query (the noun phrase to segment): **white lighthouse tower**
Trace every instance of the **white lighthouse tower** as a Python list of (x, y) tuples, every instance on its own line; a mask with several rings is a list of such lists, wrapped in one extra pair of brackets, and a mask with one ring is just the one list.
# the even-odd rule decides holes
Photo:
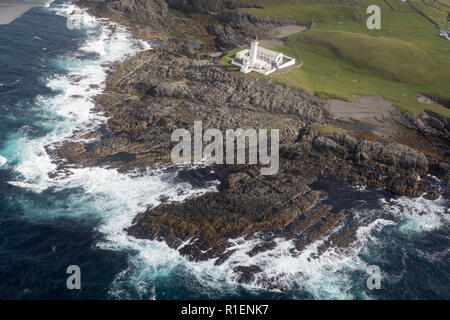
[(258, 45), (259, 43), (256, 38), (255, 40), (251, 42), (250, 53), (249, 51), (250, 66), (254, 66), (256, 62), (257, 58)]

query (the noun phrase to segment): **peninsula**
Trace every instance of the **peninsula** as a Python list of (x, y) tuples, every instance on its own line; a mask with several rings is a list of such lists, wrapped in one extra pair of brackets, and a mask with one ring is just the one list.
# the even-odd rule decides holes
[[(92, 166), (108, 165), (126, 171), (170, 164), (171, 134), (177, 127), (192, 130), (194, 121), (203, 121), (204, 129), (217, 128), (223, 132), (228, 128), (278, 128), (280, 132), (280, 168), (275, 176), (261, 176), (259, 165), (219, 165), (211, 167), (220, 183), (218, 190), (180, 203), (167, 202), (138, 214), (127, 232), (137, 238), (162, 240), (192, 261), (213, 260), (218, 266), (231, 256), (231, 240), (241, 238), (248, 240), (258, 238), (261, 243), (246, 254), (251, 257), (276, 247), (276, 238), (292, 239), (296, 245), (291, 254), (300, 254), (305, 247), (319, 239), (326, 239), (319, 248), (319, 253), (330, 247), (345, 248), (355, 241), (358, 223), (341, 228), (335, 228), (347, 217), (345, 212), (322, 203), (334, 180), (345, 181), (352, 185), (388, 190), (394, 194), (415, 197), (423, 196), (428, 199), (450, 198), (448, 189), (437, 190), (426, 178), (433, 175), (448, 186), (450, 179), (450, 123), (447, 97), (437, 86), (435, 92), (421, 92), (431, 103), (417, 102), (415, 96), (412, 111), (403, 106), (411, 100), (388, 101), (391, 91), (385, 97), (361, 95), (359, 84), (352, 77), (344, 83), (345, 91), (355, 89), (354, 101), (330, 93), (339, 91), (339, 83), (333, 79), (336, 88), (313, 92), (302, 82), (333, 52), (339, 61), (332, 67), (354, 70), (368, 66), (354, 61), (350, 68), (350, 52), (335, 46), (332, 41), (339, 31), (298, 31), (311, 24), (302, 17), (284, 14), (291, 4), (261, 7), (259, 1), (185, 0), (123, 0), (102, 2), (81, 0), (78, 5), (88, 8), (95, 15), (108, 18), (128, 26), (136, 37), (164, 43), (162, 47), (142, 52), (116, 66), (108, 78), (106, 91), (96, 98), (97, 108), (109, 117), (108, 130), (87, 131), (85, 137), (100, 137), (95, 143), (65, 141), (54, 153), (62, 170), (65, 165)], [(302, 37), (304, 66), (282, 74), (259, 75), (245, 72), (255, 67), (257, 56), (241, 50), (257, 37), (266, 43), (282, 43), (281, 56), (273, 55), (273, 63), (295, 55), (291, 50)], [(400, 69), (388, 76), (377, 70), (373, 60), (367, 59), (381, 86), (398, 78), (397, 86), (409, 94), (415, 87), (401, 80), (407, 70)], [(251, 282), (255, 274), (262, 271), (259, 266), (235, 266), (241, 282)], [(403, 49), (386, 39), (393, 56)], [(297, 30), (280, 38), (272, 30)], [(249, 61), (238, 66), (231, 63), (234, 56)], [(372, 77), (361, 71), (359, 80), (365, 81)], [(430, 27), (418, 17), (422, 31)], [(200, 44), (195, 48), (188, 46), (193, 40)], [(413, 44), (404, 44), (412, 49), (410, 59), (414, 54)], [(440, 78), (448, 89), (448, 78)], [(447, 41), (436, 36), (431, 41)], [(360, 34), (361, 40), (371, 35)], [(331, 82), (323, 82), (323, 86), (331, 86)], [(272, 8), (271, 14), (263, 8)], [(270, 281), (262, 285), (271, 286)]]

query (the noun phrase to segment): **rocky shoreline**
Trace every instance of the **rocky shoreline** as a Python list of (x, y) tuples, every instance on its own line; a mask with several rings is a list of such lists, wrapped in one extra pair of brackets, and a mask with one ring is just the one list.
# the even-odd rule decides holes
[[(203, 121), (203, 129), (216, 128), (223, 132), (229, 128), (280, 128), (280, 170), (275, 176), (261, 176), (257, 165), (232, 165), (211, 167), (221, 179), (219, 190), (179, 203), (163, 203), (136, 216), (127, 233), (137, 238), (162, 240), (189, 259), (197, 261), (215, 259), (216, 264), (222, 264), (232, 253), (230, 240), (242, 237), (249, 239), (257, 236), (265, 241), (247, 253), (251, 257), (274, 248), (276, 238), (294, 240), (296, 254), (313, 242), (328, 236), (319, 251), (331, 247), (346, 247), (354, 241), (357, 224), (334, 230), (345, 216), (345, 212), (335, 212), (332, 207), (321, 203), (327, 191), (314, 189), (312, 185), (321, 179), (344, 179), (353, 185), (388, 190), (397, 195), (435, 199), (442, 195), (449, 200), (449, 191), (432, 188), (422, 177), (434, 175), (448, 187), (450, 179), (450, 119), (428, 112), (417, 116), (394, 109), (372, 121), (370, 130), (336, 128), (336, 122), (355, 122), (349, 117), (339, 113), (339, 120), (326, 106), (328, 102), (298, 88), (289, 87), (266, 78), (254, 78), (231, 72), (220, 64), (220, 52), (243, 45), (252, 37), (264, 34), (267, 27), (293, 23), (275, 18), (253, 16), (239, 9), (240, 1), (126, 0), (99, 2), (83, 0), (79, 3), (96, 14), (130, 26), (136, 37), (163, 39), (168, 43), (167, 49), (154, 49), (140, 53), (117, 66), (108, 78), (106, 91), (96, 98), (97, 109), (109, 117), (107, 129), (86, 133), (85, 137), (100, 137), (97, 142), (91, 143), (65, 141), (53, 152), (58, 159), (64, 159), (59, 169), (68, 164), (82, 166), (110, 165), (124, 171), (170, 164), (171, 134), (177, 127), (192, 130), (194, 121)], [(186, 40), (171, 18), (175, 11), (193, 15), (191, 30), (207, 30), (215, 44), (204, 44), (208, 48), (214, 47), (216, 55), (206, 52), (193, 52), (186, 47)], [(261, 269), (238, 266), (239, 281), (247, 282)], [(377, 129), (389, 127), (389, 135)]]

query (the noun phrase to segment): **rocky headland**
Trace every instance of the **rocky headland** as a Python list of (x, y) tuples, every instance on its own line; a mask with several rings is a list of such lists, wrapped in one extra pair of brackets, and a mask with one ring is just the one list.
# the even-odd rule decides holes
[[(330, 179), (347, 180), (351, 185), (388, 190), (397, 195), (435, 199), (449, 196), (448, 192), (431, 187), (424, 178), (432, 174), (448, 186), (450, 177), (449, 158), (450, 119), (431, 112), (415, 115), (391, 108), (355, 120), (343, 107), (338, 115), (329, 108), (329, 102), (300, 89), (259, 77), (251, 77), (230, 71), (219, 62), (223, 50), (246, 45), (253, 36), (263, 36), (269, 27), (293, 24), (288, 20), (250, 15), (239, 8), (250, 4), (246, 1), (142, 0), (124, 0), (100, 2), (81, 0), (80, 5), (90, 8), (93, 13), (131, 26), (137, 37), (164, 39), (168, 48), (144, 51), (116, 66), (108, 78), (106, 91), (96, 98), (97, 109), (109, 117), (107, 128), (85, 133), (85, 137), (100, 137), (94, 143), (64, 141), (54, 152), (57, 159), (61, 159), (60, 170), (66, 165), (90, 166), (109, 165), (124, 171), (170, 164), (171, 134), (177, 128), (193, 130), (194, 121), (203, 121), (203, 129), (216, 128), (222, 131), (237, 128), (276, 128), (280, 130), (280, 170), (273, 176), (261, 176), (258, 165), (218, 165), (211, 167), (220, 178), (219, 190), (179, 203), (165, 202), (136, 216), (127, 233), (137, 238), (162, 240), (192, 261), (215, 259), (215, 264), (222, 264), (232, 253), (230, 239), (259, 237), (265, 240), (246, 254), (253, 256), (274, 248), (276, 238), (292, 239), (296, 246), (291, 254), (297, 254), (310, 243), (328, 236), (319, 251), (331, 246), (344, 247), (354, 242), (357, 223), (336, 230), (336, 226), (345, 218), (345, 214), (321, 202), (327, 191), (312, 187), (315, 182)], [(182, 12), (191, 16), (189, 31), (208, 32), (213, 42), (205, 45), (209, 52), (190, 50), (174, 16)], [(240, 281), (251, 281), (253, 273), (262, 271), (257, 267), (241, 267), (236, 272), (241, 274)], [(363, 121), (370, 129), (358, 126)]]

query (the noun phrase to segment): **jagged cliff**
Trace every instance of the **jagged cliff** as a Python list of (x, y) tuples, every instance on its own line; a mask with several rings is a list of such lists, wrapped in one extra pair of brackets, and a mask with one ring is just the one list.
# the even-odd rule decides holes
[[(79, 0), (78, 2), (81, 6), (88, 7), (96, 15), (109, 18), (125, 25), (132, 29), (136, 37), (148, 39), (153, 38), (162, 38), (166, 39), (174, 36), (178, 31), (172, 18), (171, 10), (181, 10), (190, 13), (200, 13), (217, 21), (205, 27), (209, 33), (215, 37), (216, 46), (219, 50), (233, 48), (246, 43), (252, 38), (266, 34), (271, 27), (284, 24), (292, 21), (288, 19), (256, 16), (248, 13), (240, 8), (254, 6), (257, 1), (251, 0), (219, 0), (215, 1), (203, 0), (108, 0), (101, 2), (90, 0)], [(178, 34), (177, 41), (183, 41)]]

